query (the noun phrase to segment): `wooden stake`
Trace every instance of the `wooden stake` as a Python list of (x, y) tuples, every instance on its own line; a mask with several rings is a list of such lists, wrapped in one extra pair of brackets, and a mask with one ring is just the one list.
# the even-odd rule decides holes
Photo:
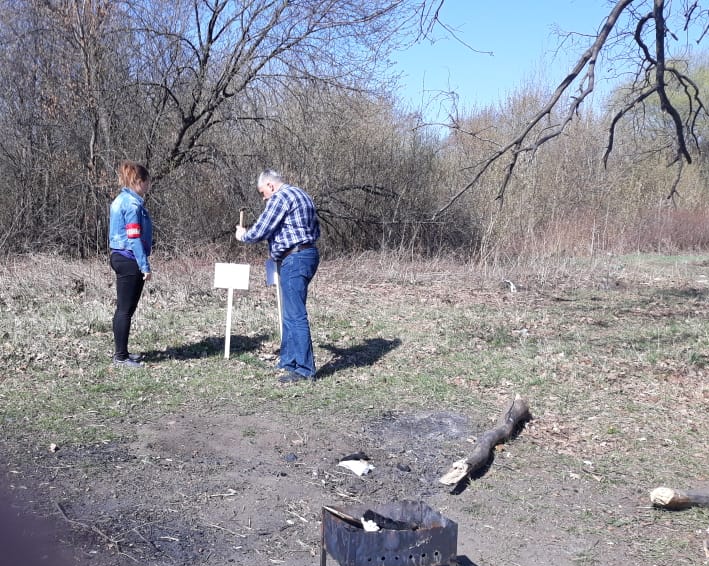
[(283, 334), (283, 318), (282, 299), (282, 295), (280, 279), (280, 262), (277, 262), (275, 277), (276, 288), (277, 306), (279, 325), (279, 329), (280, 337), (282, 340)]

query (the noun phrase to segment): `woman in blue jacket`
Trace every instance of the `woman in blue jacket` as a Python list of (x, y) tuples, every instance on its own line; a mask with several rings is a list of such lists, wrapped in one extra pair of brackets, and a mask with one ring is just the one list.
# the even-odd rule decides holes
[(128, 339), (133, 315), (137, 307), (145, 282), (151, 280), (151, 270), (148, 258), (151, 252), (152, 242), (152, 223), (149, 215), (144, 206), (144, 198), (151, 186), (150, 174), (145, 167), (132, 161), (124, 161), (119, 165), (118, 176), (122, 189), (111, 204), (109, 229), (110, 263), (116, 277), (117, 304), (113, 318), (114, 348), (113, 364), (130, 367), (140, 367), (139, 356), (128, 352)]

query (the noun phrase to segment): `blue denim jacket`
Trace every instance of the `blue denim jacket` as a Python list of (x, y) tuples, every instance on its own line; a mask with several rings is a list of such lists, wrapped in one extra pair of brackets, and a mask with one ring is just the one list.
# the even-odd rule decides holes
[(142, 273), (147, 273), (151, 271), (147, 256), (151, 255), (152, 241), (152, 223), (149, 215), (144, 206), (144, 199), (129, 188), (124, 187), (112, 203), (110, 207), (109, 240), (109, 247), (113, 250), (123, 250), (132, 252)]

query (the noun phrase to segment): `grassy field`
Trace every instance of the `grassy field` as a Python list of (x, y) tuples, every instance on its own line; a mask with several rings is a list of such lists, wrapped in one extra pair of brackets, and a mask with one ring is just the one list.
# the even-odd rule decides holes
[[(393, 257), (375, 255), (323, 262), (311, 288), (310, 309), (320, 380), (304, 395), (302, 387), (276, 387), (272, 372), (278, 341), (274, 288), (265, 286), (262, 265), (252, 265), (252, 290), (235, 293), (230, 359), (223, 359), (227, 291), (212, 288), (213, 261), (159, 261), (135, 317), (130, 349), (146, 354), (146, 369), (127, 371), (110, 365), (112, 346), (113, 275), (105, 262), (77, 262), (42, 256), (14, 259), (0, 266), (0, 353), (3, 369), (0, 397), (5, 472), (21, 469), (29, 454), (104, 443), (131, 442), (137, 426), (173, 413), (233, 412), (246, 414), (261, 406), (293, 419), (336, 414), (354, 421), (388, 413), (439, 410), (494, 416), (514, 393), (527, 398), (533, 417), (519, 437), (521, 456), (538, 469), (565, 471), (540, 475), (549, 491), (576, 478), (591, 481), (597, 494), (611, 500), (618, 489), (638, 506), (649, 506), (647, 491), (661, 485), (679, 488), (709, 487), (709, 256), (607, 256), (599, 260), (570, 260), (504, 268), (457, 264), (448, 260), (412, 262)], [(606, 518), (585, 518), (581, 501), (577, 524), (567, 531), (596, 529), (640, 564), (707, 564), (708, 510), (697, 507), (680, 513), (654, 512), (652, 541), (642, 535), (645, 526), (608, 508)], [(573, 564), (613, 564), (609, 548), (577, 552)], [(521, 563), (483, 560), (479, 564)], [(534, 525), (518, 526), (534, 532)]]

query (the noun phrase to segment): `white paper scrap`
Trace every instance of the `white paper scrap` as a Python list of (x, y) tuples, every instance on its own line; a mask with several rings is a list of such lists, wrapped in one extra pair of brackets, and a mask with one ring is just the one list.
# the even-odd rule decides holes
[(363, 528), (365, 532), (376, 532), (380, 530), (380, 528), (376, 523), (376, 522), (362, 518), (361, 521)]
[(350, 470), (359, 476), (365, 475), (371, 471), (375, 467), (365, 460), (346, 460), (338, 463), (338, 466), (344, 467)]

